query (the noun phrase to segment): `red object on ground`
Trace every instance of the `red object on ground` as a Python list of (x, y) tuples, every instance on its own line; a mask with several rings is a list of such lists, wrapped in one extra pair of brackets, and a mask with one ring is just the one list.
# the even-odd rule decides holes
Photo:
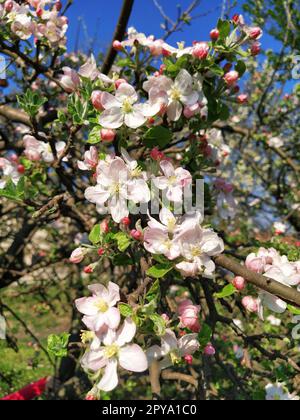
[(22, 400), (31, 400), (43, 394), (46, 388), (47, 380), (47, 378), (43, 378), (38, 381), (27, 386), (16, 392), (5, 397), (1, 398), (1, 400), (9, 400), (13, 401)]

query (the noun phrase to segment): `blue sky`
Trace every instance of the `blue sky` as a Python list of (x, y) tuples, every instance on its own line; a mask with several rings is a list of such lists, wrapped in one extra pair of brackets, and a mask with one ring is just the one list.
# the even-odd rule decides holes
[[(68, 33), (69, 41), (69, 49), (74, 49), (76, 42), (78, 27), (78, 20), (81, 18), (84, 24), (81, 25), (80, 42), (81, 47), (86, 47), (88, 37), (93, 37), (96, 32), (98, 33), (98, 41), (96, 47), (96, 51), (103, 50), (108, 46), (111, 40), (123, 0), (75, 0), (67, 15), (70, 19), (70, 28)], [(190, 44), (194, 40), (205, 40), (209, 39), (209, 33), (211, 29), (215, 27), (217, 21), (221, 14), (223, 0), (202, 0), (200, 7), (193, 14), (201, 14), (211, 11), (208, 16), (200, 18), (194, 21), (191, 26), (186, 26), (184, 32), (175, 34), (170, 38), (171, 44), (183, 40)], [(135, 0), (135, 3), (129, 26), (134, 26), (139, 30), (148, 34), (152, 34), (158, 37), (162, 35), (163, 31), (160, 26), (163, 20), (154, 4), (153, 0)], [(192, 0), (159, 0), (167, 14), (175, 19), (177, 15), (177, 10), (176, 6), (179, 2), (184, 10), (187, 8)], [(233, 10), (232, 14), (241, 12), (242, 0), (237, 0), (237, 7)]]

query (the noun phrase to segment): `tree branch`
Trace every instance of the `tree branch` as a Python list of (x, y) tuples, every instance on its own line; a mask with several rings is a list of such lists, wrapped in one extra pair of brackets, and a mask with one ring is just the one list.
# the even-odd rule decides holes
[(117, 51), (113, 48), (113, 42), (116, 40), (123, 41), (124, 37), (128, 23), (130, 18), (134, 3), (134, 0), (124, 0), (123, 5), (121, 12), (115, 31), (112, 42), (103, 63), (102, 69), (102, 73), (107, 74), (109, 73), (111, 69), (117, 55)]
[(257, 274), (249, 270), (235, 261), (229, 258), (224, 255), (220, 255), (214, 259), (216, 264), (220, 267), (224, 268), (239, 276), (241, 276), (250, 283), (267, 292), (277, 296), (282, 299), (296, 306), (300, 307), (300, 293), (295, 289), (284, 285), (272, 279), (262, 275)]

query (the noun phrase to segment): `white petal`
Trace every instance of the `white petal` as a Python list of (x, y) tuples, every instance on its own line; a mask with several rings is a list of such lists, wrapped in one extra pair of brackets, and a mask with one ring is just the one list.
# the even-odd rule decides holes
[(116, 388), (118, 384), (117, 364), (117, 360), (115, 359), (110, 359), (106, 367), (104, 375), (98, 385), (98, 389), (107, 392), (109, 392)]
[(129, 212), (126, 199), (120, 196), (115, 196), (110, 200), (109, 204), (109, 208), (113, 219), (116, 223), (120, 223), (121, 221), (124, 217), (128, 217), (129, 213)]
[(132, 319), (130, 318), (126, 318), (128, 319), (125, 319), (124, 323), (120, 331), (118, 332), (116, 342), (120, 347), (124, 346), (126, 344), (131, 342), (134, 337), (136, 333), (136, 325)]
[(120, 310), (119, 312), (118, 308), (112, 307), (105, 313), (106, 321), (107, 326), (112, 329), (117, 329), (120, 323), (120, 318), (121, 320), (120, 314)]
[(135, 129), (142, 126), (147, 120), (147, 119), (140, 110), (134, 108), (132, 111), (132, 112), (125, 114), (125, 124), (130, 128)]
[(85, 198), (89, 201), (96, 204), (103, 204), (109, 199), (110, 195), (110, 193), (104, 189), (101, 185), (98, 185), (94, 187), (90, 187), (85, 190)]
[(141, 347), (135, 344), (126, 346), (121, 349), (119, 355), (119, 362), (122, 367), (126, 370), (134, 372), (144, 372), (148, 367), (147, 357)]
[(169, 329), (165, 332), (167, 333), (163, 336), (161, 341), (162, 345), (162, 353), (165, 355), (169, 353), (171, 353), (169, 352), (178, 348), (178, 344), (177, 339), (174, 332), (171, 330)]
[(124, 117), (122, 112), (120, 108), (114, 107), (104, 111), (101, 115), (99, 119), (99, 123), (105, 128), (112, 129), (116, 129), (120, 128), (123, 124), (124, 120)]
[(90, 351), (86, 353), (85, 354), (81, 360), (81, 363), (84, 369), (92, 370), (92, 371), (96, 372), (106, 366), (107, 362), (107, 360), (104, 356), (104, 350), (105, 349), (101, 348), (99, 350), (95, 351)]

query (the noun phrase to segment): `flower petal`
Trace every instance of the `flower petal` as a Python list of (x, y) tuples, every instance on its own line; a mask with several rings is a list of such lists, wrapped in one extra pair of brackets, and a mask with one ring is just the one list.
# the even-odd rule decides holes
[(116, 343), (121, 347), (130, 342), (131, 342), (134, 337), (136, 333), (136, 325), (132, 319), (130, 318), (125, 319), (125, 321), (120, 331), (119, 329), (117, 336)]
[(107, 364), (104, 375), (98, 385), (98, 389), (107, 392), (109, 392), (116, 388), (118, 384), (117, 364), (117, 360), (115, 359), (110, 359), (108, 363)]
[(119, 362), (122, 368), (129, 371), (136, 372), (143, 372), (147, 370), (148, 366), (147, 358), (144, 352), (140, 346), (135, 344), (126, 346), (121, 349), (119, 355)]

